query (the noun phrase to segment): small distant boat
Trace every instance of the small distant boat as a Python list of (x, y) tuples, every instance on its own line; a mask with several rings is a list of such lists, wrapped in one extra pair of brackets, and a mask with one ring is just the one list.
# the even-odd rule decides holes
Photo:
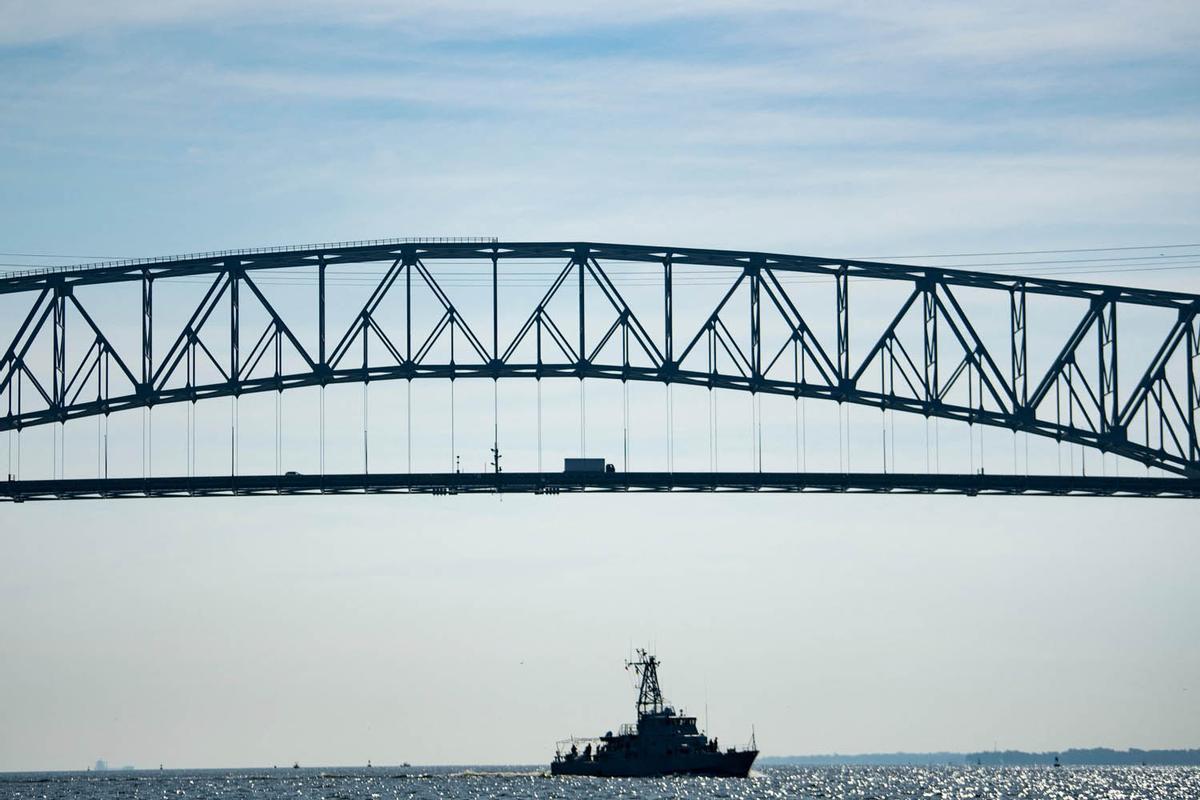
[(300, 769), (300, 766), (298, 762), (294, 762), (292, 766), (292, 769)]
[(1058, 755), (1055, 755), (1053, 765), (1055, 768), (1059, 768), (1063, 765), (1061, 763)]

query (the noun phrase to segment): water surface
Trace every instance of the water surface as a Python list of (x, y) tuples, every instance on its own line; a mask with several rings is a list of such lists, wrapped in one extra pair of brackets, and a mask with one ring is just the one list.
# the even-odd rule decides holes
[(0, 774), (0, 796), (18, 798), (226, 798), (268, 799), (325, 798), (332, 800), (404, 798), (408, 800), (503, 798), (538, 800), (688, 800), (692, 798), (790, 798), (832, 800), (952, 800), (982, 798), (1033, 800), (1197, 800), (1200, 796), (1200, 767), (1010, 767), (764, 767), (742, 780), (687, 777), (652, 779), (549, 778), (541, 768), (384, 767), (366, 768), (187, 770)]

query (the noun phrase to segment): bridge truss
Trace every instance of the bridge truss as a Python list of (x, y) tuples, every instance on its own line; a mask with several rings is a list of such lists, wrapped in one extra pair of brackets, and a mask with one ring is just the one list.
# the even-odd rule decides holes
[[(1153, 467), (1190, 484), (1200, 480), (1200, 295), (934, 267), (765, 253), (581, 242), (413, 241), (391, 240), (109, 263), (0, 275), (0, 295), (14, 295), (21, 308), (0, 359), (0, 431), (14, 431), (131, 409), (311, 386), (388, 380), (570, 377), (653, 382), (835, 401), (1001, 428), (1073, 443)], [(332, 325), (326, 279), (364, 263), (377, 266), (370, 291), (345, 324)], [(115, 283), (138, 286), (140, 303), (128, 312), (141, 334), (118, 341), (92, 298)], [(205, 288), (181, 324), (164, 334), (156, 320), (157, 288), (177, 280), (203, 281)], [(303, 313), (272, 302), (268, 277), (296, 270), (315, 272)], [(514, 310), (504, 276), (528, 264), (554, 265), (534, 299)], [(441, 267), (472, 264), (489, 297), (490, 313), (469, 309)], [(708, 275), (717, 289), (698, 311), (695, 302), (681, 315), (679, 272)], [(860, 315), (854, 302), (870, 286), (890, 289), (886, 310)], [(621, 290), (629, 274), (654, 276), (653, 298)], [(1118, 326), (1118, 319), (1144, 320), (1149, 312), (1157, 323)], [(249, 305), (260, 322), (252, 331), (244, 327)]]

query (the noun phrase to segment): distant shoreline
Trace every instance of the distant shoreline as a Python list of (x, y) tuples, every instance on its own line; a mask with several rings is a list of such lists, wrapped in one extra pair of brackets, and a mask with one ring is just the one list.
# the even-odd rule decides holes
[(1022, 766), (1054, 765), (1056, 757), (1062, 766), (1151, 766), (1189, 766), (1200, 765), (1200, 749), (1164, 749), (1144, 750), (1138, 749), (1118, 750), (1107, 748), (1072, 748), (1059, 751), (1033, 752), (1014, 750), (975, 752), (954, 752), (948, 751), (916, 753), (903, 752), (885, 753), (799, 755), (787, 756), (761, 756), (757, 763), (762, 766), (818, 766), (863, 765), (888, 766), (901, 765), (924, 766), (947, 765)]
[[(1015, 766), (1053, 766), (1056, 755), (1063, 766), (1200, 766), (1200, 749), (1155, 750), (1094, 748), (1074, 748), (1060, 751), (1033, 752), (1012, 750), (971, 753), (949, 751), (759, 756), (755, 767), (900, 766)], [(299, 767), (299, 775), (315, 772), (398, 774), (419, 775), (465, 773), (512, 773), (535, 774), (547, 771), (544, 763), (526, 764), (377, 764), (372, 768), (361, 765), (316, 765)], [(75, 774), (120, 780), (122, 775), (130, 772), (147, 773), (171, 772), (219, 773), (240, 772), (282, 775), (294, 774), (290, 765), (244, 766), (234, 767), (138, 767), (67, 769), (0, 770), (0, 779), (31, 775)]]

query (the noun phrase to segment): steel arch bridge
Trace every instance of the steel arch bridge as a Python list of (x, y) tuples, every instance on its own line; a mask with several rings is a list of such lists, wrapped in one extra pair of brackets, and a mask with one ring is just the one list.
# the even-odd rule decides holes
[[(1071, 442), (1153, 467), (1174, 477), (1123, 480), (1120, 486), (1072, 486), (960, 476), (959, 485), (926, 476), (890, 476), (877, 479), (793, 477), (781, 483), (741, 474), (738, 480), (648, 478), (642, 488), (780, 488), (833, 490), (1026, 491), (1197, 495), (1200, 491), (1200, 295), (937, 267), (768, 253), (585, 242), (503, 242), (489, 239), (394, 240), (233, 251), (16, 272), (0, 276), (0, 295), (14, 295), (22, 309), (0, 359), (0, 431), (13, 431), (125, 410), (301, 387), (387, 380), (562, 377), (643, 381), (828, 400), (983, 425)], [(116, 283), (140, 288), (137, 344), (119, 346), (92, 306), (92, 294)], [(378, 279), (347, 325), (329, 326), (326, 277), (363, 263), (379, 265)], [(518, 311), (521, 324), (501, 333), (503, 280), (516, 264), (554, 265), (535, 301)], [(155, 287), (187, 277), (207, 286), (182, 325), (164, 337), (155, 327)], [(315, 273), (307, 320), (276, 307), (262, 287), (264, 276), (305, 268)], [(492, 312), (472, 319), (439, 266), (477, 264), (474, 274), (487, 288)], [(719, 289), (691, 322), (683, 321), (677, 301), (679, 271), (710, 276)], [(866, 284), (890, 287), (895, 297), (884, 316), (854, 315), (852, 300)], [(629, 302), (613, 275), (614, 264), (654, 278), (654, 301)], [(637, 480), (598, 479), (596, 486), (514, 479), (510, 489), (636, 488)], [(800, 276), (831, 289), (821, 307), (805, 306), (793, 287)], [(1118, 328), (1118, 318), (1152, 309), (1164, 323), (1153, 330)], [(72, 494), (67, 482), (12, 487), (6, 496)], [(1070, 303), (1073, 316), (1038, 317), (1043, 297)], [(392, 487), (426, 490), (455, 483), (395, 478)], [(1032, 330), (1060, 328), (1064, 335), (1031, 347)], [(194, 483), (160, 486), (154, 493), (205, 493)], [(248, 332), (241, 323), (249, 304), (266, 323)], [(851, 347), (851, 324), (866, 330), (865, 347)], [(1140, 361), (1122, 348), (1122, 339), (1138, 339)], [(278, 479), (266, 488), (313, 490)], [(222, 483), (212, 491), (239, 491), (235, 481)], [(88, 485), (80, 494), (104, 494), (106, 487)], [(1004, 318), (1003, 335), (987, 334)], [(501, 487), (499, 477), (476, 488)]]

